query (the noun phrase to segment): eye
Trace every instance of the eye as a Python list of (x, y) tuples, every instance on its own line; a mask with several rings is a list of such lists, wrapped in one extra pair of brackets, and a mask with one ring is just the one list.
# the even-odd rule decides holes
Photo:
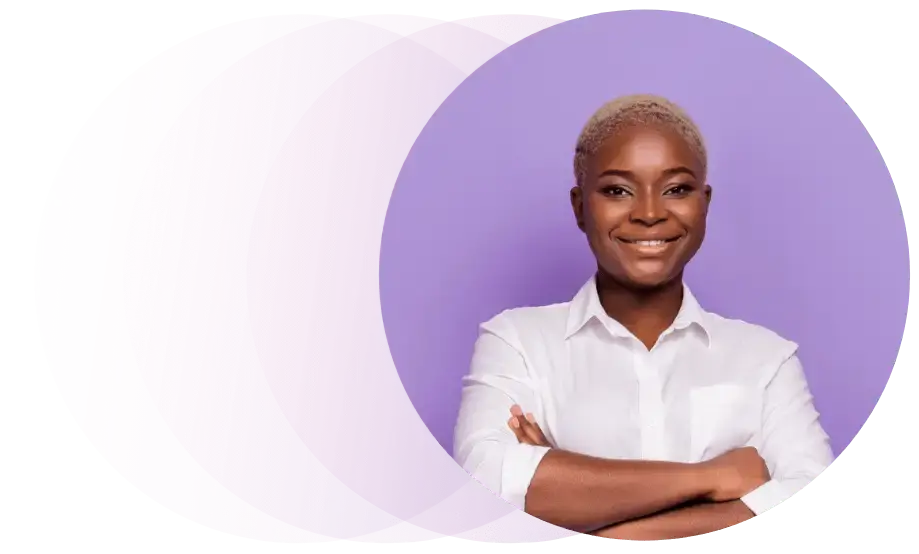
[(606, 196), (617, 197), (622, 197), (627, 196), (631, 194), (627, 189), (621, 186), (617, 185), (609, 185), (601, 188), (601, 193)]
[(667, 190), (664, 194), (667, 195), (685, 196), (686, 195), (693, 191), (694, 187), (690, 184), (679, 184)]

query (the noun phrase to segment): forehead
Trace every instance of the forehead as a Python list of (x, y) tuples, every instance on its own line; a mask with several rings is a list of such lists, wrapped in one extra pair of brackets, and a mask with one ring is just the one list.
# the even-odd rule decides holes
[(599, 172), (613, 168), (623, 170), (649, 170), (658, 169), (662, 171), (675, 166), (686, 166), (696, 170), (701, 174), (702, 164), (694, 150), (679, 132), (671, 128), (659, 125), (636, 124), (615, 131), (604, 140), (592, 158), (592, 167)]

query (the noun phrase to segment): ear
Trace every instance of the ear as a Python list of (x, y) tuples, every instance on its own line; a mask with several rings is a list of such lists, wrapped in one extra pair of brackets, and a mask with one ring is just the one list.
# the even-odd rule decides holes
[(708, 184), (706, 184), (704, 188), (704, 192), (706, 199), (706, 206), (710, 205), (712, 197), (712, 187)]
[(583, 232), (585, 231), (585, 227), (583, 213), (583, 192), (579, 185), (575, 185), (570, 191), (570, 200), (578, 228)]

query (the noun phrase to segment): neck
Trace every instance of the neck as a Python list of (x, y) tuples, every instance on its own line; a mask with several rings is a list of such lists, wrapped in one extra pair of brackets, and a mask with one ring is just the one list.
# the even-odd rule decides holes
[(625, 327), (649, 349), (655, 344), (662, 333), (674, 322), (682, 306), (683, 292), (682, 273), (670, 281), (657, 287), (640, 289), (623, 285), (601, 269), (597, 274), (597, 290), (600, 302), (606, 313)]

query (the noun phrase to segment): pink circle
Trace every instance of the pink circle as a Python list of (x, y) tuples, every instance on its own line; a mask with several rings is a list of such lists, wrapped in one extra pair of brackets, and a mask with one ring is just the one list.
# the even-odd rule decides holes
[(508, 44), (555, 22), (538, 16), (505, 16), (453, 21), (412, 17), (326, 18), (317, 15), (254, 18), (201, 33), (150, 59), (103, 100), (66, 151), (48, 194), (35, 257), (35, 301), (43, 348), (65, 405), (87, 439), (126, 482), (173, 513), (214, 530), (261, 541), (421, 541), (445, 538), (492, 541), (547, 541), (571, 534), (513, 511), (464, 475), (419, 422), (392, 365), (382, 328), (376, 284), (380, 234), (386, 205), (400, 166), (415, 137), (442, 100), (479, 65)]

